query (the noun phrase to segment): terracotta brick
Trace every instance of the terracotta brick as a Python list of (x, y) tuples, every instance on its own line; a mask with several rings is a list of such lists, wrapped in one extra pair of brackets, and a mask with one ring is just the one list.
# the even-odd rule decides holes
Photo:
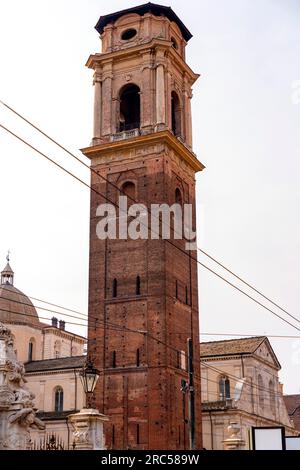
[[(96, 227), (99, 220), (96, 216), (96, 209), (106, 198), (118, 204), (119, 190), (126, 181), (135, 183), (135, 199), (149, 208), (151, 204), (174, 204), (176, 188), (180, 189), (183, 202), (193, 204), (193, 226), (195, 226), (195, 172), (204, 168), (191, 151), (191, 126), (186, 104), (191, 94), (191, 86), (198, 77), (184, 63), (185, 42), (177, 25), (147, 12), (147, 21), (139, 32), (139, 41), (145, 33), (147, 37), (142, 43), (133, 42), (131, 48), (120, 42), (119, 38), (124, 24), (140, 28), (140, 23), (136, 16), (118, 19), (113, 30), (108, 25), (102, 36), (104, 53), (89, 57), (88, 66), (94, 69), (102, 83), (102, 96), (96, 101), (101, 103), (102, 121), (96, 124), (101, 130), (101, 139), (94, 140), (94, 145), (82, 150), (91, 160), (92, 168), (109, 181), (107, 182), (92, 172), (91, 187), (106, 197), (91, 192), (90, 256), (89, 289), (89, 352), (101, 373), (94, 397), (94, 405), (109, 418), (105, 431), (108, 449), (188, 449), (188, 404), (180, 389), (182, 379), (187, 380), (187, 371), (179, 368), (180, 352), (187, 353), (187, 338), (193, 338), (196, 400), (196, 447), (201, 448), (201, 421), (198, 290), (196, 254), (186, 251), (184, 240), (102, 240), (97, 238)], [(137, 83), (141, 90), (141, 122), (138, 136), (119, 140), (113, 134), (117, 130), (119, 90), (128, 82)], [(171, 92), (176, 89), (181, 96), (181, 141), (175, 137), (172, 131), (171, 106)], [(166, 102), (165, 119), (159, 130), (156, 121), (158, 101), (156, 93), (163, 93)], [(155, 31), (164, 31), (165, 41), (149, 35), (151, 20)], [(163, 67), (164, 81), (158, 85), (155, 69), (159, 62)], [(181, 53), (174, 52), (170, 40), (170, 34), (177, 38)], [(141, 294), (136, 296), (136, 279), (139, 275), (141, 282)], [(117, 298), (113, 297), (114, 278), (118, 284)]]

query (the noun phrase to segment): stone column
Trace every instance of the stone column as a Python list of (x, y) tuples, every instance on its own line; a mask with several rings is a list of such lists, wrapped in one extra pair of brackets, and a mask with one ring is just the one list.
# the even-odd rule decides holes
[(192, 148), (192, 118), (191, 105), (192, 93), (191, 88), (188, 82), (186, 77), (185, 76), (183, 90), (184, 101), (183, 105), (184, 109), (184, 135), (186, 144), (191, 148)]
[(166, 124), (166, 113), (165, 90), (165, 83), (164, 64), (158, 64), (156, 70), (156, 120), (157, 130), (164, 129)]
[(187, 127), (187, 131), (186, 142), (191, 149), (193, 144), (192, 139), (192, 116), (191, 105), (192, 93), (189, 94), (187, 94), (186, 101), (187, 101), (186, 108), (186, 115)]
[(88, 408), (84, 408), (78, 413), (69, 416), (68, 419), (73, 428), (73, 446), (74, 450), (106, 450), (104, 432), (103, 428), (104, 422), (108, 421), (108, 418), (102, 414), (97, 410)]
[(104, 98), (102, 104), (102, 136), (109, 136), (112, 131), (112, 119), (117, 118), (112, 115), (112, 83), (113, 79), (112, 68), (112, 61), (103, 66), (102, 89), (102, 94)]
[(96, 146), (98, 144), (101, 137), (101, 133), (102, 107), (102, 91), (101, 78), (98, 72), (96, 71), (94, 75), (94, 82), (93, 80), (94, 87), (94, 121), (93, 142)]
[(6, 326), (0, 323), (0, 450), (29, 450), (31, 446), (30, 431), (31, 426), (40, 429), (45, 429), (45, 425), (36, 417), (36, 409), (33, 402), (34, 396), (25, 386), (25, 370), (24, 365), (16, 360), (16, 356), (14, 352), (14, 344), (11, 332)]
[(151, 52), (147, 51), (143, 56), (142, 75), (141, 100), (141, 125), (142, 133), (145, 134), (152, 131), (153, 115), (153, 92), (152, 73), (151, 56)]
[(170, 71), (168, 71), (167, 74), (167, 103), (166, 108), (167, 112), (166, 123), (170, 130), (171, 129), (172, 131), (172, 101), (171, 97), (172, 89), (172, 75)]

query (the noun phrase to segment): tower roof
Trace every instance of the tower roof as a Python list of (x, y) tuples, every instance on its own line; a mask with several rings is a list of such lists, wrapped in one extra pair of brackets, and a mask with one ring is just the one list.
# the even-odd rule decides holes
[(120, 17), (131, 13), (135, 13), (141, 15), (141, 16), (147, 13), (151, 13), (156, 16), (163, 16), (167, 17), (170, 21), (174, 21), (180, 29), (184, 39), (188, 41), (192, 38), (192, 34), (190, 32), (180, 19), (172, 9), (171, 7), (155, 4), (150, 2), (138, 6), (123, 10), (100, 17), (95, 27), (95, 28), (101, 35), (104, 29), (109, 23), (114, 22)]
[(2, 277), (4, 275), (14, 275), (14, 273), (9, 263), (9, 261), (8, 261), (5, 267), (1, 273)]

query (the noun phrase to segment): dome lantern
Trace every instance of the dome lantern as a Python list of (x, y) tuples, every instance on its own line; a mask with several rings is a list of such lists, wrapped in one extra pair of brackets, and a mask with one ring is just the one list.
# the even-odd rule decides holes
[(14, 279), (14, 273), (9, 263), (10, 259), (10, 251), (8, 251), (8, 253), (6, 257), (7, 263), (4, 269), (1, 273), (1, 285), (10, 284), (8, 285), (13, 285)]
[(7, 263), (4, 269), (1, 273), (0, 296), (0, 323), (17, 324), (40, 326), (39, 318), (36, 309), (30, 299), (18, 289), (14, 285), (14, 273), (10, 265), (10, 253), (8, 252), (6, 259)]

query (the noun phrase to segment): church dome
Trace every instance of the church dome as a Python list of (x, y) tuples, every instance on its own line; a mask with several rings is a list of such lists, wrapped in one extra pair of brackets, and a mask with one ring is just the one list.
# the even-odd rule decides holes
[(37, 326), (40, 324), (38, 315), (36, 310), (29, 298), (13, 285), (14, 277), (14, 273), (11, 268), (9, 262), (9, 257), (7, 257), (7, 264), (1, 274), (0, 293), (0, 322), (4, 323), (23, 324)]

